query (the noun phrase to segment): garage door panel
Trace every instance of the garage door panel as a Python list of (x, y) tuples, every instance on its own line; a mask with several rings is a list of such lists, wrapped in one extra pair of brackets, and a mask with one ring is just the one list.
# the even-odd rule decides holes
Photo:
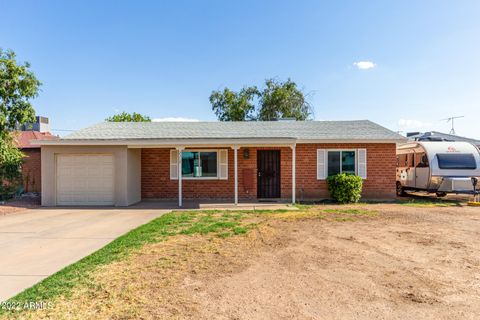
[(82, 155), (57, 155), (57, 204), (62, 205), (114, 205), (114, 159), (113, 155), (90, 155), (84, 154)]

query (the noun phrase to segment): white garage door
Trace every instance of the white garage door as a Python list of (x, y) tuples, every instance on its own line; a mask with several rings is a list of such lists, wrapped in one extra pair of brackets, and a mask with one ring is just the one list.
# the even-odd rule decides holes
[(113, 155), (85, 154), (63, 155), (57, 155), (56, 182), (56, 193), (57, 205), (114, 205), (114, 159)]

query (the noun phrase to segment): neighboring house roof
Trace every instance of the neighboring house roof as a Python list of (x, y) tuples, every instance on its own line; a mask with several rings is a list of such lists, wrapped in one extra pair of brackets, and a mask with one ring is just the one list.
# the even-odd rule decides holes
[(17, 147), (21, 149), (38, 148), (41, 146), (37, 145), (32, 145), (31, 142), (33, 140), (55, 140), (59, 139), (59, 137), (51, 134), (50, 132), (28, 131), (17, 131), (16, 133), (15, 131), (15, 136)]
[(473, 139), (465, 137), (449, 134), (444, 133), (436, 131), (431, 131), (429, 132), (412, 134), (408, 135), (408, 138), (412, 140), (417, 140), (421, 139), (428, 140), (433, 138), (434, 139), (441, 139), (447, 141), (463, 141), (472, 143), (478, 146), (480, 146), (480, 140)]

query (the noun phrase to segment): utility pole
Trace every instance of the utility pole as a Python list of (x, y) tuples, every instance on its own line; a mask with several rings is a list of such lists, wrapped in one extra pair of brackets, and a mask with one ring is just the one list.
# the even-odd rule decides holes
[(455, 134), (454, 124), (454, 120), (459, 118), (463, 118), (465, 116), (452, 116), (454, 117), (444, 118), (446, 119), (441, 119), (441, 121), (446, 121), (448, 122), (446, 123), (451, 122), (451, 129), (449, 133), (450, 134), (455, 135), (456, 133)]

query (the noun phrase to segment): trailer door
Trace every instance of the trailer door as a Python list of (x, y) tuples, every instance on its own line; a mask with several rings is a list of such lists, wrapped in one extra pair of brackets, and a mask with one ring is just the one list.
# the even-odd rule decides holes
[(406, 170), (407, 176), (406, 186), (411, 187), (415, 187), (415, 171), (414, 158), (414, 154), (415, 153), (411, 152), (407, 154), (407, 166)]
[(429, 184), (430, 174), (430, 168), (428, 159), (425, 152), (420, 152), (422, 153), (416, 153), (415, 156), (415, 187), (419, 189), (427, 189)]

